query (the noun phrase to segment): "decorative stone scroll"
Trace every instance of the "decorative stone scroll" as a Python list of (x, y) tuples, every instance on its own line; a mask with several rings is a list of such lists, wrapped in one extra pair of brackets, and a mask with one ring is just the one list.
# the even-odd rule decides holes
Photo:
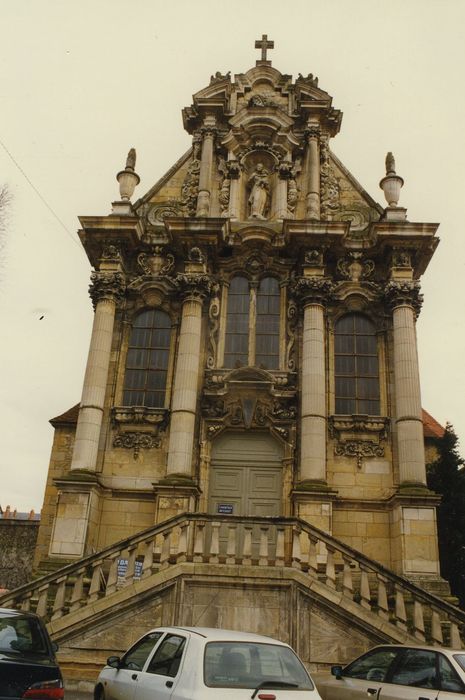
[(182, 203), (177, 200), (170, 200), (160, 204), (155, 204), (148, 210), (147, 217), (148, 222), (153, 225), (159, 225), (163, 224), (165, 218), (182, 216)]
[(217, 355), (220, 309), (219, 286), (218, 286), (215, 294), (210, 301), (208, 316), (209, 323), (208, 328), (208, 345), (207, 366), (210, 370), (215, 367), (217, 362)]
[(397, 281), (391, 280), (385, 285), (384, 292), (384, 297), (388, 305), (393, 309), (398, 306), (407, 305), (412, 307), (417, 317), (419, 315), (423, 301), (423, 296), (420, 292), (420, 283), (416, 280), (403, 280)]
[(356, 440), (340, 443), (335, 445), (334, 452), (336, 456), (355, 457), (357, 461), (357, 466), (360, 470), (362, 466), (362, 458), (379, 457), (384, 457), (384, 446), (375, 443), (370, 441), (354, 441)]
[(363, 253), (359, 251), (353, 251), (348, 253), (346, 257), (338, 260), (337, 266), (337, 270), (340, 276), (346, 279), (349, 279), (354, 282), (358, 282), (362, 279), (367, 279), (371, 277), (375, 268), (375, 264), (373, 260), (363, 258)]
[(91, 272), (91, 283), (89, 287), (89, 294), (95, 307), (98, 302), (103, 299), (109, 299), (119, 303), (124, 299), (126, 288), (126, 282), (124, 274), (120, 272), (114, 272), (110, 271), (98, 272)]
[(148, 449), (159, 448), (161, 444), (161, 438), (150, 433), (144, 432), (126, 432), (116, 435), (113, 441), (113, 447), (117, 448), (132, 449), (134, 458), (137, 459), (141, 449)]
[(101, 260), (104, 260), (106, 262), (120, 262), (122, 258), (120, 246), (118, 243), (111, 241), (105, 241), (102, 247)]
[(198, 192), (199, 192), (200, 165), (200, 161), (198, 158), (194, 158), (191, 162), (184, 180), (181, 190), (181, 202), (185, 211), (188, 216), (194, 216), (196, 212)]
[(296, 341), (298, 317), (298, 311), (296, 303), (291, 299), (287, 307), (286, 320), (287, 343), (286, 348), (286, 366), (292, 373), (296, 368)]
[(330, 164), (330, 153), (328, 143), (328, 137), (322, 136), (320, 140), (320, 212), (321, 220), (330, 220), (333, 214), (339, 207), (339, 185)]

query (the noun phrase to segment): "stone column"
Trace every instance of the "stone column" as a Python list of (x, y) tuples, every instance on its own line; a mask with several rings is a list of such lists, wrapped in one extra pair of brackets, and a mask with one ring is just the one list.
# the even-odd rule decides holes
[(201, 132), (203, 136), (199, 180), (199, 190), (198, 195), (196, 216), (201, 217), (209, 216), (210, 210), (211, 187), (212, 179), (213, 158), (214, 148), (214, 141), (216, 130), (214, 126), (215, 121), (214, 117), (209, 118), (207, 117)]
[(279, 166), (277, 171), (278, 179), (276, 196), (275, 211), (276, 218), (283, 219), (288, 217), (288, 181), (291, 176), (292, 168), (292, 163), (289, 161), (282, 161)]
[(125, 288), (124, 275), (120, 272), (105, 272), (93, 272), (90, 293), (95, 305), (95, 313), (77, 425), (72, 461), (70, 470), (79, 469), (95, 471), (107, 383), (116, 306), (118, 300), (123, 296)]
[(320, 219), (320, 150), (319, 137), (320, 133), (317, 125), (311, 125), (307, 132), (306, 172), (307, 178), (306, 213), (307, 218), (312, 219)]
[(240, 190), (240, 182), (241, 170), (239, 162), (235, 160), (231, 160), (226, 163), (227, 170), (230, 181), (230, 194), (228, 216), (232, 219), (239, 219), (239, 208), (240, 204), (239, 200)]
[(390, 281), (386, 287), (386, 295), (392, 309), (393, 317), (394, 361), (394, 375), (396, 402), (396, 421), (399, 459), (400, 485), (426, 485), (426, 476), (423, 429), (419, 372), (415, 320), (421, 306), (421, 298), (418, 281), (408, 281)]
[(211, 288), (211, 283), (208, 275), (193, 275), (183, 274), (178, 276), (178, 281), (184, 286), (185, 294), (183, 304), (173, 392), (167, 470), (167, 478), (177, 476), (192, 478), (192, 462), (194, 443), (195, 417), (197, 404), (200, 363), (202, 308), (203, 302)]
[(301, 278), (298, 282), (295, 290), (300, 297), (304, 307), (302, 356), (301, 415), (300, 431), (301, 435), (300, 482), (326, 482), (326, 443), (327, 421), (326, 398), (325, 341), (325, 319), (324, 306), (325, 300), (331, 289), (332, 285), (329, 279), (315, 276)]

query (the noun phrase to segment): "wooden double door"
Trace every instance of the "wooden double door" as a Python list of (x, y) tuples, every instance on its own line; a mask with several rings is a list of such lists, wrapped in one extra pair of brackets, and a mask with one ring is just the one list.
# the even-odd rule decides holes
[(225, 433), (213, 443), (209, 495), (209, 510), (210, 514), (265, 517), (276, 517), (282, 515), (282, 448), (272, 436), (266, 433)]

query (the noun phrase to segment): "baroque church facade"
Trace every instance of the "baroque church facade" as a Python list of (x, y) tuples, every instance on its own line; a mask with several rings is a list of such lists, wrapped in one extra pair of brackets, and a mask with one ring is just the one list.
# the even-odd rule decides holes
[[(411, 222), (398, 202), (401, 181), (390, 153), (381, 185), (388, 206), (376, 203), (332, 152), (331, 141), (340, 130), (342, 115), (313, 75), (292, 77), (276, 70), (266, 55), (271, 43), (262, 37), (262, 58), (246, 73), (233, 76), (216, 73), (181, 114), (193, 146), (142, 198), (132, 201), (138, 178), (133, 150), (118, 177), (121, 196), (108, 216), (82, 216), (79, 235), (92, 267), (90, 293), (95, 312), (81, 404), (53, 420), (55, 434), (35, 561), (45, 584), (55, 578), (50, 630), (73, 645), (80, 622), (66, 627), (64, 620), (83, 613), (83, 585), (89, 598), (101, 605), (113, 595), (121, 611), (136, 604), (142, 619), (194, 624), (196, 605), (208, 609), (200, 623), (255, 629), (293, 641), (306, 661), (336, 660), (379, 640), (408, 638), (441, 640), (441, 629), (459, 644), (460, 612), (424, 590), (448, 594), (439, 574), (436, 517), (437, 496), (426, 487), (425, 455), (415, 325), (422, 301), (419, 282), (438, 243), (436, 224)], [(154, 578), (170, 564), (180, 566), (185, 588), (154, 614), (149, 591), (163, 595)], [(292, 578), (292, 597), (272, 599), (270, 580)], [(297, 603), (307, 584), (297, 577), (313, 573), (316, 591)], [(69, 599), (68, 569), (82, 582)], [(100, 639), (85, 648), (112, 650), (111, 642)], [(266, 617), (266, 631), (254, 615), (254, 607)], [(308, 612), (311, 627), (295, 628)], [(272, 622), (259, 597), (278, 615)], [(52, 604), (36, 594), (42, 612)], [(208, 601), (208, 585), (222, 603)], [(96, 567), (107, 584), (97, 583)]]

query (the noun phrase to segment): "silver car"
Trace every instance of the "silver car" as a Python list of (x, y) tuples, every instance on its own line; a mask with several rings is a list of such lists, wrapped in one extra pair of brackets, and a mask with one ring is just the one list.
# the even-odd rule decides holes
[(133, 645), (122, 658), (114, 656), (109, 658), (98, 679), (94, 695), (95, 700), (218, 700), (251, 700), (322, 700), (303, 665), (290, 646), (268, 637), (241, 632), (207, 628), (164, 627), (151, 630)]
[(323, 700), (418, 700), (440, 700), (465, 698), (465, 651), (432, 647), (384, 645), (376, 647), (345, 666), (332, 666), (331, 671), (332, 676), (321, 674), (314, 674), (314, 678), (321, 696)]

